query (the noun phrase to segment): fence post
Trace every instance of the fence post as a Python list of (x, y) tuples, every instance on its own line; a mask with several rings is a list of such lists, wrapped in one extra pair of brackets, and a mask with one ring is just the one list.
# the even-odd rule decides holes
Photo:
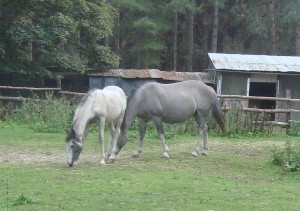
[[(291, 101), (289, 100), (286, 102), (287, 108), (289, 111), (290, 112), (286, 113), (286, 122), (288, 123), (287, 130), (289, 129), (290, 125), (291, 113), (290, 108), (291, 110)], [(286, 98), (290, 99), (291, 95), (291, 91), (290, 89), (286, 89)]]
[(57, 88), (61, 89), (61, 80), (62, 76), (60, 75), (56, 75), (56, 80)]

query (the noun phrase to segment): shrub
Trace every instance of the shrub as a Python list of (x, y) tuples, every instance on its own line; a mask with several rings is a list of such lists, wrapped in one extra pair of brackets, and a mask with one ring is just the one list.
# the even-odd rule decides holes
[(294, 145), (290, 142), (286, 142), (284, 147), (283, 149), (279, 149), (276, 147), (274, 147), (271, 151), (271, 160), (273, 164), (277, 165), (282, 166), (284, 170), (295, 171), (300, 170), (300, 144), (294, 144)]
[(70, 105), (70, 103), (65, 97), (56, 98), (52, 92), (47, 92), (44, 100), (37, 98), (30, 100), (24, 100), (20, 109), (17, 115), (19, 122), (27, 124), (36, 131), (53, 132), (65, 131), (69, 128), (72, 120), (73, 109)]
[(288, 135), (295, 136), (299, 136), (300, 134), (300, 128), (299, 124), (295, 123), (294, 123), (290, 124), (290, 125), (288, 129)]
[(0, 120), (4, 121), (10, 119), (10, 118), (14, 111), (14, 106), (12, 102), (7, 102), (9, 103), (0, 103)]

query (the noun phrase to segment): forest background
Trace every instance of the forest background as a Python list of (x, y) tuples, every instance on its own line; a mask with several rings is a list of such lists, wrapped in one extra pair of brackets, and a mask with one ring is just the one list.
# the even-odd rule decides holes
[(24, 0), (0, 0), (0, 74), (22, 73), (36, 77), (50, 75), (52, 68), (67, 71), (71, 71), (84, 73), (89, 68), (103, 69), (108, 68), (140, 69), (149, 68), (155, 68), (166, 71), (204, 71), (208, 63), (207, 52), (251, 54), (264, 54), (271, 55), (300, 56), (300, 0), (158, 0)]

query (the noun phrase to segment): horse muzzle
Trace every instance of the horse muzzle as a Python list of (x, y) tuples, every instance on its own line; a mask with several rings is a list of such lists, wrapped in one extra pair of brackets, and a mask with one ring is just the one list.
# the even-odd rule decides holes
[(69, 167), (73, 167), (78, 163), (75, 161), (71, 162), (67, 162)]

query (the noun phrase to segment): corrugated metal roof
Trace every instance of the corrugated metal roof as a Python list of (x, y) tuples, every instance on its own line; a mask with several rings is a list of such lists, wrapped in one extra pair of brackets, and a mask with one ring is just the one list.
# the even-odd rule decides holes
[(250, 71), (272, 72), (295, 73), (300, 73), (300, 57), (292, 56), (280, 56), (258, 55), (251, 55), (231, 54), (209, 53), (209, 57), (216, 70), (227, 70)]
[(205, 83), (214, 83), (213, 79), (209, 73), (201, 72), (183, 72), (165, 71), (161, 71), (157, 69), (108, 69), (110, 70), (97, 71), (89, 72), (88, 75), (93, 77), (102, 76), (118, 77), (127, 78), (151, 78), (155, 79), (172, 80), (176, 81), (195, 80), (201, 80)]

